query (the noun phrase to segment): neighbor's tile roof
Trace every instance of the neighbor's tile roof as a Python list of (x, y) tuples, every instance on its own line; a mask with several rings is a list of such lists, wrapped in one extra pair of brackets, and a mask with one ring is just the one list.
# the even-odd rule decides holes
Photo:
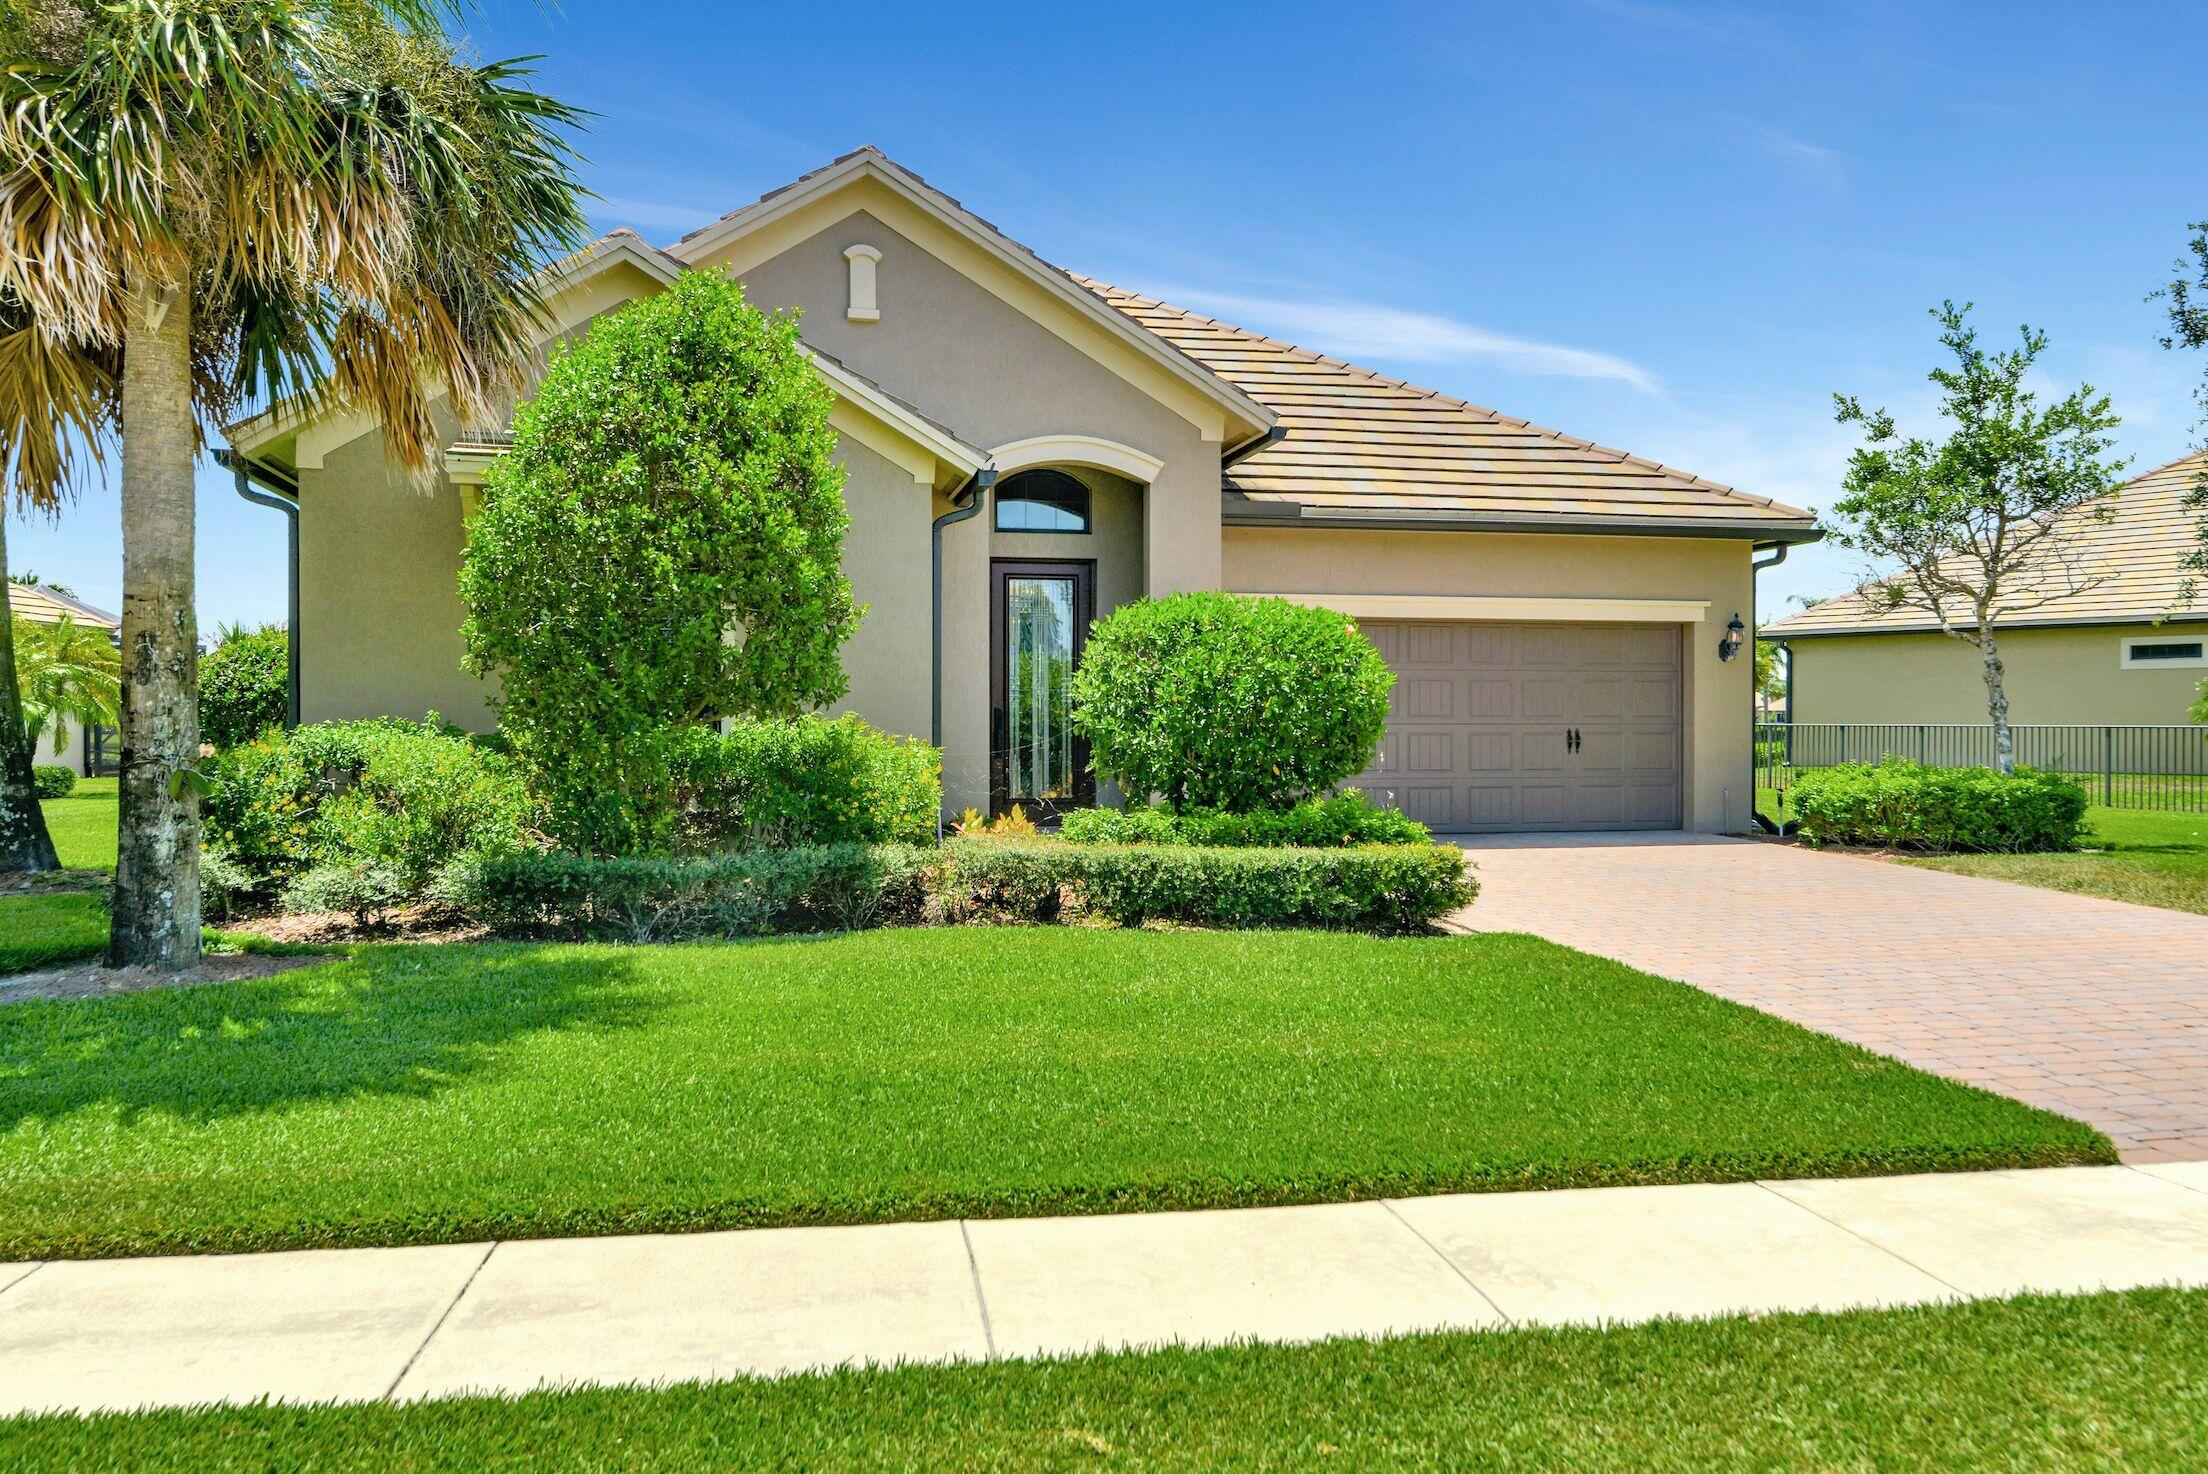
[(1074, 279), (1277, 414), (1286, 437), (1227, 467), (1225, 490), (1308, 515), (1425, 516), (1566, 525), (1619, 520), (1685, 526), (1716, 522), (1808, 531), (1812, 514), (1519, 420), (1086, 278)]
[[(2019, 609), (2008, 623), (2029, 626), (2147, 622), (2170, 616), (2189, 619), (2208, 617), (2208, 606), (2178, 607), (2187, 575), (2182, 563), (2194, 548), (2204, 511), (2184, 505), (2208, 465), (2208, 456), (2194, 454), (2146, 472), (2111, 495), (2072, 513), (2075, 532), (2048, 544), (2060, 551), (2019, 584), (2010, 604), (2040, 606)], [(1938, 629), (1936, 618), (1915, 609), (1881, 610), (1868, 596), (1875, 583), (1793, 614), (1767, 627), (1773, 633), (1788, 635), (1906, 632)], [(2086, 508), (2112, 506), (2114, 517), (2103, 521)]]
[(121, 623), (116, 616), (45, 586), (20, 584), (10, 581), (7, 586), (9, 606), (12, 612), (29, 621), (40, 623), (59, 623), (65, 616), (79, 625), (115, 629)]

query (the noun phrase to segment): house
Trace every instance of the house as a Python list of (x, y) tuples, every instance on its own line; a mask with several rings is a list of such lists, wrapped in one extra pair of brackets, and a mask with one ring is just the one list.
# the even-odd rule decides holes
[[(7, 585), (8, 605), (12, 614), (32, 623), (55, 624), (67, 619), (81, 627), (98, 628), (115, 635), (121, 624), (117, 617), (50, 586), (20, 584), (10, 581)], [(41, 763), (60, 762), (85, 777), (114, 772), (117, 755), (113, 728), (81, 728), (65, 721), (58, 732), (41, 742), (33, 760)]]
[[(566, 333), (691, 269), (730, 271), (761, 307), (802, 309), (802, 337), (833, 391), (851, 514), (846, 570), (869, 611), (845, 652), (850, 709), (886, 730), (936, 739), (944, 750), (946, 807), (1060, 806), (1091, 795), (1052, 688), (1078, 659), (1089, 623), (1126, 601), (1193, 588), (1264, 592), (1344, 611), (1370, 634), (1400, 676), (1381, 757), (1361, 783), (1445, 831), (1630, 828), (1738, 829), (1748, 824), (1750, 661), (1720, 653), (1730, 621), (1753, 614), (1755, 554), (1817, 537), (1811, 515), (1061, 271), (878, 150), (866, 147), (769, 194), (661, 250), (618, 230), (554, 270), (548, 335)], [(280, 407), (230, 428), (236, 470), (296, 506), (303, 716), (308, 720), (433, 710), (476, 727), (491, 722), (485, 686), (462, 671), (457, 572), (473, 488), (503, 448), (504, 428), (448, 424), (443, 484), (427, 498), (388, 466), (368, 418)]]
[[(2032, 605), (1995, 625), (2013, 719), (2019, 723), (2121, 726), (2183, 724), (2208, 672), (2208, 599), (2186, 602), (2184, 561), (2194, 547), (2203, 512), (2185, 504), (2208, 464), (2208, 457), (2193, 454), (2141, 475), (2098, 504), (2112, 516), (2081, 510), (2057, 557), (2027, 574), (2014, 603)], [(1874, 596), (1875, 584), (1803, 610), (1766, 626), (1765, 634), (1789, 649), (1789, 708), (1798, 723), (1987, 723), (1983, 660), (1975, 647), (1939, 632), (1936, 619), (1919, 609), (1887, 609)]]

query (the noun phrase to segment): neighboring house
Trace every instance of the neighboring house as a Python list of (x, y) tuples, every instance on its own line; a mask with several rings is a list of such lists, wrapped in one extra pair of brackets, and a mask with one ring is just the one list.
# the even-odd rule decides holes
[[(803, 309), (802, 336), (834, 392), (851, 515), (845, 566), (868, 613), (845, 652), (850, 709), (889, 731), (934, 738), (944, 749), (946, 807), (1054, 807), (1091, 797), (1064, 719), (1064, 682), (1092, 620), (1137, 597), (1201, 588), (1275, 593), (1353, 615), (1399, 672), (1381, 760), (1361, 782), (1445, 831), (1536, 828), (1738, 828), (1748, 824), (1750, 661), (1719, 659), (1727, 622), (1753, 616), (1752, 552), (1818, 537), (1810, 515), (1065, 273), (873, 149), (861, 149), (658, 251), (622, 230), (553, 271), (553, 332), (564, 333), (692, 268), (729, 270), (760, 307)], [(490, 723), (485, 687), (462, 671), (457, 570), (474, 487), (505, 444), (504, 428), (446, 424), (445, 494), (427, 497), (388, 467), (371, 421), (359, 413), (310, 418), (282, 405), (230, 429), (236, 469), (297, 502), (304, 717), (313, 720), (432, 710), (476, 727)]]
[[(119, 631), (119, 618), (48, 586), (7, 583), (10, 611), (30, 622), (52, 624), (67, 618), (79, 626)], [(116, 759), (115, 734), (112, 728), (81, 729), (65, 721), (60, 733), (41, 742), (34, 760), (40, 763), (63, 763), (85, 777), (114, 772)]]
[[(2208, 670), (2208, 586), (2198, 601), (2184, 602), (2185, 558), (2194, 547), (2202, 512), (2183, 503), (2204, 469), (2204, 457), (2195, 454), (2148, 472), (2112, 494), (2113, 517), (2105, 522), (2080, 512), (2060, 558), (2039, 571), (2018, 601), (2045, 602), (1995, 626), (2014, 721), (2033, 724), (2156, 725), (2185, 723)], [(1790, 651), (1789, 707), (1802, 723), (1987, 723), (1983, 659), (1975, 647), (1939, 632), (1935, 618), (1917, 609), (1884, 609), (1861, 589), (1795, 613), (1765, 628)]]

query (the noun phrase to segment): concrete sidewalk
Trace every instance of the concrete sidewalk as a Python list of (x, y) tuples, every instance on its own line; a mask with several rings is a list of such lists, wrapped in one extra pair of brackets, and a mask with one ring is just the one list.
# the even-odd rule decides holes
[(1920, 1303), (1959, 1297), (2208, 1282), (2208, 1163), (1517, 1193), (1214, 1212), (930, 1223), (0, 1266), (0, 1413), (253, 1400), (401, 1400), (574, 1383), (643, 1383), (786, 1372), (852, 1361), (983, 1359), (1184, 1341), (1262, 1340)]

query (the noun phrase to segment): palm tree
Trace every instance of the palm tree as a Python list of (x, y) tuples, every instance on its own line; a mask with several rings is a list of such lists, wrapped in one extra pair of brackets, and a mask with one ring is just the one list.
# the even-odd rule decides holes
[[(59, 868), (59, 860), (37, 800), (33, 770), (33, 738), (28, 731), (16, 674), (15, 619), (11, 612), (0, 620), (0, 871), (50, 871)], [(6, 497), (0, 495), (0, 573), (5, 570), (5, 524), (8, 507)], [(0, 606), (5, 606), (4, 577), (0, 577)]]
[(110, 962), (175, 967), (195, 963), (199, 950), (196, 639), (193, 593), (193, 470), (203, 435), (252, 400), (298, 392), (312, 408), (340, 404), (373, 414), (396, 461), (426, 474), (440, 449), (431, 407), (441, 393), (463, 424), (484, 418), (523, 375), (542, 319), (531, 281), (538, 264), (581, 239), (578, 193), (563, 132), (579, 115), (516, 84), (516, 63), (468, 63), (441, 29), (441, 0), (45, 0), (0, 11), (8, 68), (0, 80), (0, 454), (17, 497), (45, 505), (119, 441), (124, 542), (119, 850)]
[(17, 617), (11, 622), (25, 732), (33, 747), (50, 735), (58, 742), (71, 722), (81, 727), (112, 724), (120, 712), (120, 665), (118, 652), (106, 629), (79, 625), (65, 615), (54, 623), (35, 623)]

